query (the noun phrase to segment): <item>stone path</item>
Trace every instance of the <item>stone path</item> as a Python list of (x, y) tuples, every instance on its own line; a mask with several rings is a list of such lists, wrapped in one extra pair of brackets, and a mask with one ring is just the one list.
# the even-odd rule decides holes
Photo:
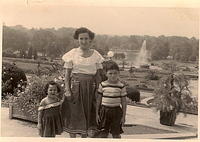
[[(168, 138), (177, 138), (181, 139), (186, 138), (194, 138), (197, 134), (197, 127), (198, 121), (197, 123), (198, 116), (196, 115), (187, 115), (185, 118), (183, 114), (179, 114), (176, 121), (176, 125), (171, 127), (172, 126), (165, 126), (160, 124), (159, 121), (159, 113), (152, 110), (152, 109), (148, 108), (133, 106), (128, 105), (127, 109), (126, 124), (124, 128), (124, 133), (122, 134), (122, 138), (127, 139), (131, 138), (134, 139), (147, 139)], [(39, 137), (37, 129), (36, 124), (16, 119), (9, 119), (9, 112), (8, 108), (1, 108), (1, 136), (4, 137)], [(64, 132), (62, 135), (58, 136), (58, 138), (69, 138), (69, 134)]]

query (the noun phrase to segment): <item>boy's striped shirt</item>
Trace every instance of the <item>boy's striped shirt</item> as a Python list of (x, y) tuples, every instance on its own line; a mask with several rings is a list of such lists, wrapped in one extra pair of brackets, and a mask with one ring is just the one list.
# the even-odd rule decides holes
[(101, 83), (100, 84), (98, 89), (98, 93), (102, 95), (102, 105), (114, 107), (115, 106), (120, 106), (121, 102), (121, 98), (126, 96), (127, 92), (126, 94), (126, 89), (124, 84), (123, 84), (119, 81), (115, 84), (111, 84), (106, 81), (105, 81)]

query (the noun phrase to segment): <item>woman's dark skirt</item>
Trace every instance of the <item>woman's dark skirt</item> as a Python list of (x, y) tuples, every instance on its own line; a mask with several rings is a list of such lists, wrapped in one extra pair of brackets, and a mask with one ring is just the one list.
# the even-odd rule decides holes
[(80, 134), (87, 134), (89, 130), (90, 131), (92, 130), (96, 130), (97, 126), (96, 121), (96, 111), (95, 113), (96, 107), (95, 109), (96, 103), (96, 94), (95, 96), (96, 89), (95, 76), (83, 74), (73, 74), (71, 80), (72, 99), (73, 100), (69, 101), (65, 98), (62, 109), (63, 118), (64, 122), (64, 130), (69, 133)]

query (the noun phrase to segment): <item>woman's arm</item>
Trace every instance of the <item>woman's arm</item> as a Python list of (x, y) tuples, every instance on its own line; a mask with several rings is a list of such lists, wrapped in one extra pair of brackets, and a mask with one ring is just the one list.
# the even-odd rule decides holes
[(101, 81), (102, 83), (103, 77), (102, 78), (103, 70), (102, 69), (98, 69), (96, 73), (96, 86), (100, 86), (99, 85)]
[(125, 123), (126, 111), (127, 107), (126, 96), (125, 96), (121, 98), (122, 110), (123, 113), (121, 123), (122, 123), (122, 127)]
[(70, 78), (72, 70), (73, 69), (66, 69), (65, 78), (65, 96), (69, 99), (71, 99), (71, 91), (70, 86), (71, 82), (70, 84)]
[(102, 101), (102, 95), (98, 93), (97, 98), (96, 111), (96, 120), (97, 124), (98, 124), (100, 120), (99, 117), (99, 112)]

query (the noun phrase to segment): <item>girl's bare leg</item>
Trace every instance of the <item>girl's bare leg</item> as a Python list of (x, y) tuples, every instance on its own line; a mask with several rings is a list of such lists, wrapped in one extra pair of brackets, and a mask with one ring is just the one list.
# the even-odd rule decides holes
[(76, 134), (70, 133), (69, 136), (70, 134), (70, 138), (76, 138)]
[(87, 134), (81, 134), (81, 138), (87, 138)]

